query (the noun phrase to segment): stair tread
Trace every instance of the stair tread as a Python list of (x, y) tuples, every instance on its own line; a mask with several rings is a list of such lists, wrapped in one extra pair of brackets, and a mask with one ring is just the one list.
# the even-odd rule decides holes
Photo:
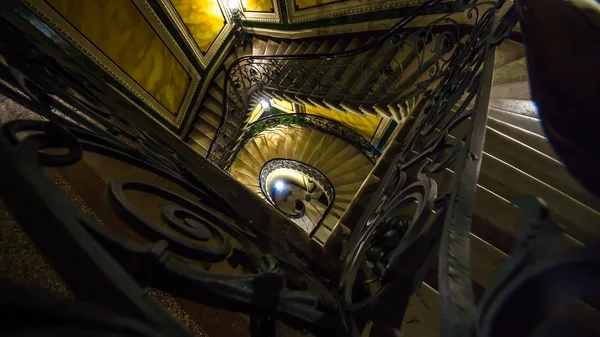
[(504, 122), (514, 126), (544, 137), (545, 135), (543, 129), (539, 120), (529, 117), (513, 113), (498, 108), (490, 107), (489, 110), (489, 118)]
[(490, 98), (490, 107), (499, 109), (520, 115), (534, 118), (539, 119), (537, 108), (534, 102), (530, 100), (526, 100), (503, 98)]
[(499, 67), (494, 70), (493, 86), (504, 84), (528, 81), (529, 78), (527, 70), (526, 58), (522, 58), (515, 61), (506, 64)]
[(530, 85), (528, 81), (522, 81), (520, 82), (510, 83), (492, 86), (491, 98), (495, 98), (516, 99), (531, 100)]
[(255, 37), (253, 40), (253, 49), (252, 54), (255, 55), (261, 56), (265, 54), (266, 46), (267, 48), (267, 42), (261, 39)]

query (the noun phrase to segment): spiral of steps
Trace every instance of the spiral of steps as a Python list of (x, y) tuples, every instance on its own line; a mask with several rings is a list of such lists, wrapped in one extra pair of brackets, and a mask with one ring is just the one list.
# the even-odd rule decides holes
[[(436, 46), (443, 45), (442, 35), (434, 34), (425, 45), (422, 39), (414, 35), (409, 36), (400, 43), (391, 39), (379, 46), (353, 56), (332, 60), (295, 61), (281, 61), (279, 70), (262, 91), (253, 96), (248, 112), (248, 118), (254, 106), (262, 99), (277, 99), (345, 114), (350, 113), (362, 116), (379, 116), (392, 119), (399, 123), (405, 119), (415, 106), (421, 91), (416, 85), (434, 83), (436, 76), (432, 77), (429, 71), (442, 62), (440, 57), (447, 58), (453, 50), (444, 51), (439, 56), (436, 51)], [(191, 130), (188, 136), (187, 143), (202, 156), (206, 155), (214, 138), (223, 114), (225, 95), (225, 79), (228, 70), (235, 60), (245, 56), (294, 55), (325, 54), (347, 52), (374, 43), (377, 39), (373, 37), (349, 38), (343, 37), (320, 38), (298, 41), (278, 41), (254, 36), (251, 44), (237, 45), (223, 63), (211, 84), (196, 116)], [(226, 122), (225, 127), (232, 131), (236, 129), (235, 125)], [(360, 102), (377, 102), (377, 104), (368, 104)], [(360, 63), (366, 60), (372, 60), (367, 63)], [(397, 93), (390, 96), (389, 92)], [(318, 85), (325, 82), (325, 86)]]
[(362, 153), (352, 145), (341, 138), (306, 127), (292, 125), (286, 126), (282, 125), (262, 132), (248, 141), (239, 152), (232, 164), (230, 171), (231, 175), (259, 196), (266, 200), (261, 190), (259, 179), (260, 170), (267, 162), (273, 159), (290, 159), (304, 163), (317, 169), (331, 182), (335, 191), (335, 199), (331, 209), (322, 222), (314, 237), (319, 243), (324, 244), (336, 225), (339, 219), (353, 199), (366, 177), (373, 167), (373, 163)]

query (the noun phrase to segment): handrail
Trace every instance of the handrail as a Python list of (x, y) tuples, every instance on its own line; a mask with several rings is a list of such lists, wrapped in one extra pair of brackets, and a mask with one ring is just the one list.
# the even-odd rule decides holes
[(382, 153), (378, 150), (363, 137), (355, 131), (337, 121), (324, 117), (316, 115), (301, 113), (296, 114), (284, 114), (267, 117), (252, 123), (248, 126), (239, 143), (240, 144), (232, 156), (234, 158), (245, 143), (264, 131), (271, 129), (279, 125), (294, 125), (309, 126), (317, 130), (334, 136), (344, 140), (355, 147), (374, 164)]
[(208, 159), (214, 149), (214, 145), (223, 131), (224, 126), (229, 114), (228, 98), (230, 95), (228, 88), (232, 73), (236, 66), (245, 61), (258, 60), (291, 60), (310, 59), (331, 60), (356, 55), (379, 46), (388, 38), (394, 34), (435, 5), (444, 1), (442, 0), (432, 0), (427, 3), (422, 5), (417, 8), (374, 42), (353, 50), (338, 53), (299, 55), (283, 55), (279, 56), (271, 55), (251, 55), (240, 58), (232, 63), (227, 72), (224, 83), (225, 97), (223, 113), (215, 137), (211, 143), (206, 156)]

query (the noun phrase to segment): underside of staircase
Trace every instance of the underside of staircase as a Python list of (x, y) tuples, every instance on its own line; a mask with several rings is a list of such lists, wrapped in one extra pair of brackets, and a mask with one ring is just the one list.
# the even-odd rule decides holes
[(291, 125), (277, 127), (261, 133), (247, 142), (239, 153), (234, 161), (230, 170), (231, 175), (267, 202), (259, 184), (259, 175), (262, 167), (269, 161), (273, 159), (288, 159), (297, 161), (310, 165), (322, 173), (331, 183), (335, 191), (335, 199), (331, 209), (322, 221), (322, 225), (315, 233), (314, 237), (319, 243), (324, 244), (331, 234), (343, 214), (373, 167), (371, 161), (362, 153), (351, 144), (340, 138), (306, 127)]

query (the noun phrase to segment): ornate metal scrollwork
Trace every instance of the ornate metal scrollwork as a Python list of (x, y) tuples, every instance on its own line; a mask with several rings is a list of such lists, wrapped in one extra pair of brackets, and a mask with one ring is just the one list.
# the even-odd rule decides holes
[[(488, 290), (479, 308), (474, 305), (468, 268), (470, 216), (483, 142), (494, 47), (510, 29), (510, 19), (496, 30), (494, 16), (502, 2), (477, 2), (465, 12), (477, 21), (475, 27), (454, 46), (454, 52), (441, 69), (442, 77), (431, 93), (424, 98), (423, 108), (405, 123), (406, 140), (348, 241), (340, 269), (333, 272), (334, 279), (296, 256), (250, 221), (239, 216), (237, 210), (200, 182), (198, 171), (192, 171), (174, 149), (101, 104), (103, 100), (81, 88), (87, 86), (65, 73), (51, 60), (40, 57), (39, 63), (49, 65), (50, 83), (39, 68), (28, 69), (16, 58), (12, 60), (28, 75), (0, 66), (1, 90), (18, 102), (45, 116), (49, 121), (16, 121), (4, 125), (0, 131), (0, 195), (36, 244), (78, 296), (143, 321), (146, 325), (128, 330), (140, 335), (188, 336), (192, 335), (146, 294), (142, 287), (153, 287), (190, 300), (250, 315), (255, 335), (274, 335), (274, 320), (280, 320), (297, 329), (305, 329), (317, 336), (398, 336), (408, 298), (419, 285), (438, 252), (443, 337), (528, 335), (542, 323), (548, 311), (586, 293), (598, 293), (600, 263), (597, 247), (582, 248), (561, 256), (546, 257), (547, 249), (561, 228), (549, 218), (543, 203), (530, 199), (517, 201), (525, 215), (523, 235), (503, 274)], [(108, 180), (110, 208), (124, 225), (102, 224), (83, 213), (44, 173), (44, 166), (63, 167), (80, 164), (88, 156), (101, 156), (164, 180), (173, 190), (139, 177), (114, 177)], [(245, 270), (242, 274), (212, 273), (199, 265), (221, 263)], [(143, 207), (147, 199), (158, 200), (152, 207)], [(557, 326), (551, 322), (541, 328), (551, 329)], [(34, 82), (26, 76), (38, 76)]]

